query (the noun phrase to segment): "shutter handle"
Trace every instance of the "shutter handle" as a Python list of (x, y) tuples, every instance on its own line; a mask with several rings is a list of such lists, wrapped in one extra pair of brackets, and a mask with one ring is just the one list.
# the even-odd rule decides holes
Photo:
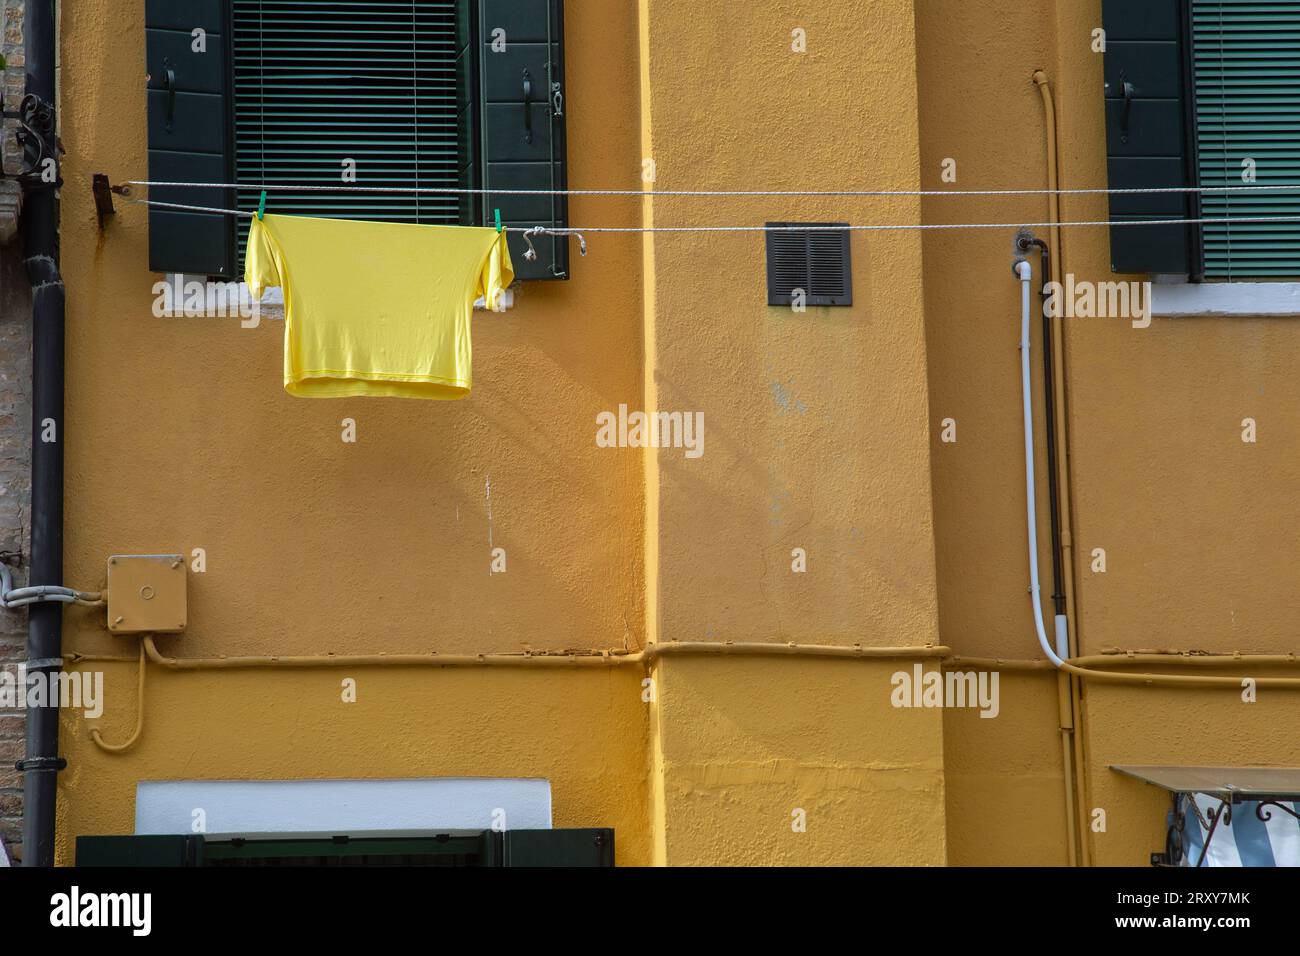
[(1133, 97), (1136, 91), (1134, 85), (1128, 81), (1124, 81), (1122, 85), (1123, 105), (1120, 126), (1121, 131), (1128, 132)]
[(525, 143), (532, 144), (533, 138), (531, 118), (531, 103), (532, 89), (530, 70), (524, 69), (522, 74), (523, 82), (523, 97), (524, 115)]
[(166, 128), (170, 130), (173, 124), (175, 112), (176, 92), (176, 79), (175, 70), (168, 65), (165, 70), (165, 87), (167, 91)]

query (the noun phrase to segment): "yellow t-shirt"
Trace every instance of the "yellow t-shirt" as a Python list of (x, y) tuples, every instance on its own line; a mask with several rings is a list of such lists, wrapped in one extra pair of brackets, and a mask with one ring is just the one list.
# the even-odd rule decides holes
[(471, 387), (471, 318), (474, 301), (481, 296), (489, 307), (514, 277), (505, 235), (492, 228), (421, 225), (270, 215), (251, 223), (244, 277), (255, 299), (269, 286), (282, 287), (285, 307), (284, 388), (299, 397), (382, 396), (454, 400), (468, 395)]

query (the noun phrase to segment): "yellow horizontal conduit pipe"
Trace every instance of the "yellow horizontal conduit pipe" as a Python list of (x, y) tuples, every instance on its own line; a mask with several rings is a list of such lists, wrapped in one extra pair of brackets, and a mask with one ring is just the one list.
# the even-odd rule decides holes
[(669, 642), (652, 644), (637, 652), (618, 651), (569, 653), (553, 652), (472, 655), (410, 654), (218, 657), (214, 658), (174, 658), (162, 656), (151, 637), (146, 635), (142, 642), (151, 661), (168, 669), (215, 669), (268, 667), (405, 666), (459, 667), (486, 666), (514, 667), (518, 666), (599, 667), (632, 664), (644, 665), (659, 657), (677, 654), (702, 654), (744, 656), (791, 656), (851, 659), (943, 659), (950, 655), (950, 648), (936, 645), (908, 647), (876, 647), (750, 642)]
[[(907, 648), (869, 648), (820, 645), (776, 644), (716, 644), (705, 642), (673, 642), (652, 646), (644, 651), (502, 653), (481, 655), (401, 654), (239, 657), (197, 658), (172, 658), (163, 656), (149, 638), (143, 648), (152, 662), (171, 670), (272, 667), (407, 666), (466, 667), (471, 666), (541, 666), (600, 667), (645, 663), (656, 658), (676, 654), (748, 656), (818, 656), (845, 659), (938, 659), (944, 670), (962, 669), (1051, 672), (1057, 669), (1047, 660), (949, 656), (947, 647), (930, 645)], [(1242, 668), (1300, 668), (1300, 655), (1196, 654), (1182, 653), (1120, 653), (1075, 658), (1068, 661), (1092, 677), (1102, 675), (1104, 669), (1143, 665), (1169, 667)], [(69, 665), (92, 663), (135, 663), (137, 658), (118, 655), (72, 654), (64, 656)], [(1175, 675), (1131, 675), (1147, 681)], [(1222, 678), (1237, 681), (1242, 678)]]
[[(118, 754), (131, 749), (143, 734), (147, 662), (172, 670), (194, 670), (409, 666), (456, 667), (605, 667), (634, 664), (644, 666), (661, 657), (676, 655), (747, 656), (757, 657), (790, 656), (850, 660), (936, 660), (946, 671), (958, 668), (1017, 671), (1055, 671), (1049, 661), (954, 657), (947, 646), (877, 647), (750, 642), (670, 642), (653, 644), (638, 652), (537, 653), (465, 655), (401, 654), (172, 658), (159, 653), (152, 636), (142, 638), (139, 659), (110, 655), (67, 654), (66, 664), (138, 662), (138, 705), (135, 730), (123, 744), (107, 744), (97, 728), (91, 730), (92, 741), (106, 752)], [(1233, 677), (1111, 672), (1094, 668), (1154, 663), (1163, 666), (1254, 666), (1269, 668), (1300, 666), (1297, 655), (1268, 655), (1108, 654), (1068, 661), (1064, 669), (1079, 676), (1103, 682), (1153, 686), (1240, 688), (1244, 678)], [(1300, 678), (1251, 677), (1259, 688), (1300, 690)]]

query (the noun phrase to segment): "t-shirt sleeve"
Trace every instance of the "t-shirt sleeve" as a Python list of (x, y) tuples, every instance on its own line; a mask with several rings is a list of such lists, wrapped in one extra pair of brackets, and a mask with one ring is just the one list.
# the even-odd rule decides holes
[(482, 266), (475, 298), (482, 296), (486, 307), (490, 309), (494, 309), (497, 296), (510, 285), (514, 278), (513, 265), (510, 256), (506, 233), (498, 234)]
[(264, 222), (254, 218), (250, 230), (245, 258), (245, 272), (244, 279), (254, 300), (260, 300), (266, 288), (282, 286), (282, 282), (273, 243)]

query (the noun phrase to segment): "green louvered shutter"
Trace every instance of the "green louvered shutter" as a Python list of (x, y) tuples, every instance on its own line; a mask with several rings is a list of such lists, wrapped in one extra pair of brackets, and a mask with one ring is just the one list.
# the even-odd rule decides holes
[[(1239, 186), (1253, 184), (1242, 176), (1253, 166), (1256, 185), (1300, 183), (1300, 3), (1295, 0), (1260, 0), (1253, 2), (1218, 0), (1192, 0), (1194, 65), (1200, 181), (1206, 186)], [(1204, 226), (1205, 275), (1213, 278), (1300, 277), (1300, 223), (1209, 223)], [(1300, 194), (1279, 192), (1207, 194), (1202, 199), (1205, 218), (1300, 216)]]
[[(461, 224), (469, 208), (459, 194), (348, 192), (344, 160), (356, 163), (356, 186), (456, 188), (472, 168), (473, 138), (460, 132), (467, 113), (463, 54), (468, 47), (457, 0), (232, 0), (237, 177), (240, 184), (276, 183), (330, 186), (329, 192), (276, 190), (269, 192), (267, 211), (287, 214), (429, 224)], [(239, 190), (240, 209), (256, 209), (259, 190)], [(240, 221), (240, 263), (250, 220)]]
[[(526, 196), (492, 193), (491, 189), (560, 190), (567, 189), (565, 125), (568, 104), (565, 95), (563, 53), (563, 0), (480, 0), (477, 42), (479, 50), (480, 119), (483, 195), (480, 211), (484, 224), (494, 222), (494, 210), (500, 209), (504, 225), (562, 227), (569, 225), (566, 196)], [(524, 259), (525, 244), (517, 232), (509, 238), (515, 273), (521, 279), (568, 279), (569, 249), (567, 237), (545, 237), (533, 240), (538, 256), (531, 262)]]
[[(1109, 185), (1115, 189), (1195, 186), (1196, 171), (1189, 140), (1190, 117), (1187, 0), (1103, 0), (1103, 24), (1105, 31), (1105, 98)], [(1200, 274), (1198, 228), (1177, 224), (1156, 226), (1116, 226), (1111, 229), (1112, 270), (1121, 273)], [(1187, 193), (1111, 195), (1110, 219), (1123, 222), (1198, 218), (1195, 195)]]
[[(233, 169), (229, 115), (229, 8), (226, 0), (145, 0), (149, 179), (154, 181), (230, 183)], [(231, 277), (235, 276), (234, 229), (229, 216), (149, 207), (149, 257), (151, 270)], [(198, 190), (190, 188), (154, 188), (150, 200), (226, 209), (233, 199), (229, 190)]]

